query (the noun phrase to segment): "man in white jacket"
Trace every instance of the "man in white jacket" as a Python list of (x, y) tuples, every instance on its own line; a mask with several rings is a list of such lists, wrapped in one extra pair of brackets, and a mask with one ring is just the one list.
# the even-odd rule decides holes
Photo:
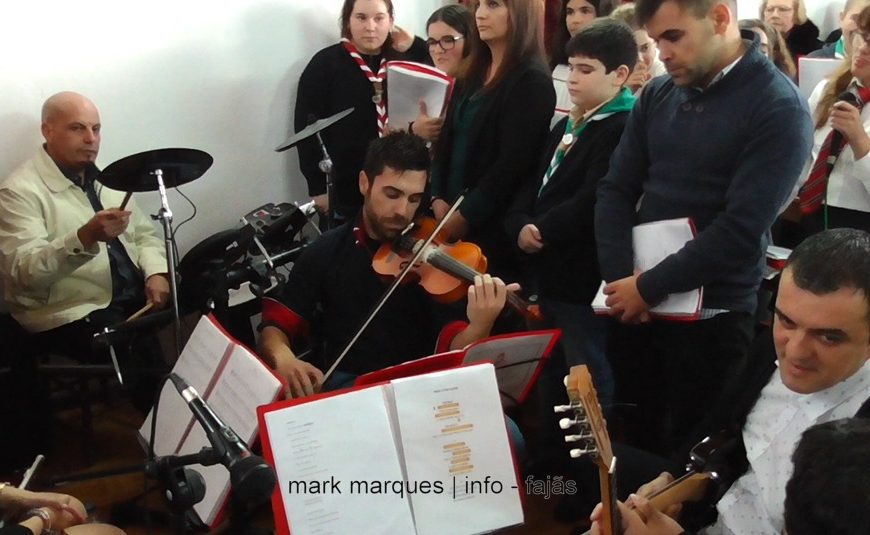
[(83, 360), (90, 360), (92, 333), (104, 326), (118, 323), (148, 302), (158, 309), (166, 304), (169, 294), (166, 260), (161, 239), (157, 237), (150, 218), (130, 202), (125, 210), (119, 209), (124, 194), (104, 187), (93, 180), (100, 174), (95, 164), (100, 144), (100, 119), (98, 110), (90, 100), (77, 93), (63, 92), (52, 96), (43, 104), (41, 129), (45, 140), (36, 155), (13, 172), (0, 186), (0, 272), (3, 278), (6, 303), (13, 317), (37, 339)]

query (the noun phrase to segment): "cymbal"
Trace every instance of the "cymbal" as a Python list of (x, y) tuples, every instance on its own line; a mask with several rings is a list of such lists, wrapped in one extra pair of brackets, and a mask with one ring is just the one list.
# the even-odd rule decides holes
[(209, 169), (213, 162), (212, 156), (202, 150), (182, 148), (167, 148), (143, 152), (125, 157), (109, 165), (100, 173), (97, 180), (108, 188), (120, 191), (135, 192), (158, 191), (158, 183), (153, 171), (161, 169), (165, 188), (174, 187), (197, 179)]
[(306, 127), (292, 136), (286, 141), (275, 149), (276, 152), (281, 152), (291, 148), (307, 138), (316, 134), (349, 115), (355, 110), (351, 107), (324, 119), (320, 119)]

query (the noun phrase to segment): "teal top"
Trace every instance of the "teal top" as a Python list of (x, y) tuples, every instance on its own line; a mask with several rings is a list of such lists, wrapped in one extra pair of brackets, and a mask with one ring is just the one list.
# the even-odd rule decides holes
[[(478, 89), (473, 91), (465, 91), (458, 99), (455, 110), (450, 119), (450, 126), (453, 132), (453, 138), (447, 176), (442, 176), (436, 170), (432, 177), (432, 197), (439, 197), (452, 204), (465, 187), (465, 171), (469, 155), (470, 138), (475, 118), (485, 101), (489, 98), (489, 94)], [(481, 192), (474, 190), (469, 193), (460, 208), (460, 213), (472, 224), (484, 221), (491, 213), (494, 208), (492, 204)]]

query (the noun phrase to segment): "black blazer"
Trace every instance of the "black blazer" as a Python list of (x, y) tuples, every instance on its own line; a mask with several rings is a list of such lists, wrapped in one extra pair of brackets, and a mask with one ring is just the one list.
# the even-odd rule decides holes
[[(479, 190), (495, 204), (495, 210), (485, 223), (472, 226), (467, 239), (478, 243), (488, 257), (491, 272), (512, 277), (517, 271), (508, 239), (503, 230), (502, 221), (515, 192), (530, 178), (543, 149), (555, 105), (555, 95), (549, 70), (541, 59), (533, 58), (520, 64), (503, 78), (491, 92), (476, 114), (472, 127), (464, 176), (464, 186), (470, 190)], [(433, 170), (446, 177), (449, 169), (453, 134), (450, 127), (458, 98), (465, 90), (476, 91), (459, 83), (456, 88), (456, 95), (449, 104), (444, 127), (435, 152)]]
[[(620, 140), (629, 112), (619, 112), (600, 120), (590, 122), (567, 153), (539, 196), (538, 192), (547, 169), (564, 133), (567, 117), (558, 122), (551, 131), (545, 149), (533, 174), (513, 201), (505, 220), (505, 229), (515, 250), (529, 261), (530, 274), (537, 283), (539, 295), (563, 301), (590, 303), (601, 282), (594, 236), (594, 208), (598, 181), (608, 172), (610, 157)], [(520, 251), (516, 244), (518, 234), (525, 224), (536, 224), (546, 245), (539, 253), (528, 255)]]

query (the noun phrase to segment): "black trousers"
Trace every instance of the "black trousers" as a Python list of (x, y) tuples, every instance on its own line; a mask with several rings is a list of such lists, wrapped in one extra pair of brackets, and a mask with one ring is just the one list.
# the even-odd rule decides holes
[[(107, 327), (111, 327), (121, 324), (144, 304), (144, 298), (121, 304), (114, 302), (104, 309), (95, 310), (82, 319), (42, 332), (30, 335), (39, 353), (53, 353), (68, 356), (79, 362), (91, 364), (101, 364), (112, 363), (108, 346), (95, 340), (93, 335)], [(168, 366), (154, 332), (152, 331), (132, 332), (130, 336), (117, 339), (113, 344), (125, 385), (135, 406), (141, 410), (146, 410), (151, 407), (162, 370), (168, 371)]]
[(616, 412), (623, 425), (620, 431), (627, 444), (671, 458), (679, 454), (686, 444), (698, 440), (698, 426), (717, 401), (725, 381), (743, 368), (752, 337), (754, 320), (749, 313), (726, 312), (705, 320), (690, 322), (655, 321), (645, 325), (625, 325), (613, 320), (609, 324), (607, 346), (616, 384)]

